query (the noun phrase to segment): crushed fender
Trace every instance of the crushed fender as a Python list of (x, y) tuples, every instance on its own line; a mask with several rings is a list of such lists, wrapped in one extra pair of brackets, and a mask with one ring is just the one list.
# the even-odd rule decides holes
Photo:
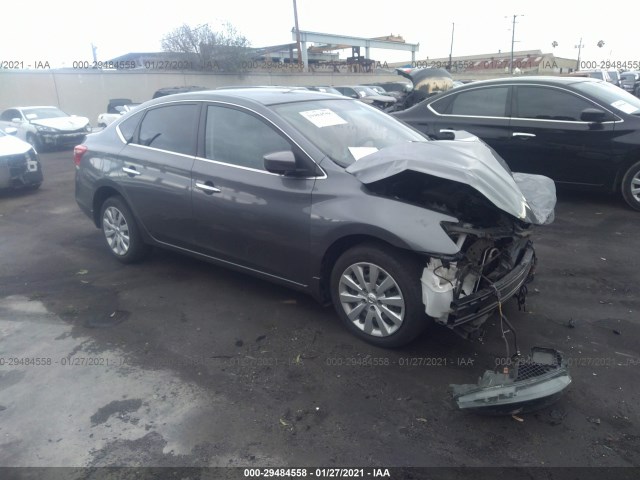
[(561, 352), (550, 348), (532, 347), (530, 357), (517, 357), (506, 366), (502, 372), (486, 371), (476, 384), (451, 385), (454, 400), (460, 409), (486, 415), (510, 415), (534, 411), (545, 407), (555, 402), (562, 394), (572, 381)]

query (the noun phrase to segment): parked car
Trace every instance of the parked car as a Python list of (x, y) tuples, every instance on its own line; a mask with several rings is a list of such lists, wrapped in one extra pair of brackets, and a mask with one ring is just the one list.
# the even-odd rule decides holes
[(204, 91), (208, 89), (206, 87), (196, 86), (177, 86), (173, 87), (164, 87), (154, 92), (152, 99), (154, 99), (169, 95), (181, 93), (185, 93), (195, 91)]
[(610, 70), (609, 69), (608, 74), (611, 80), (612, 81), (610, 82), (619, 87), (621, 87), (620, 74), (617, 70)]
[(53, 106), (36, 106), (34, 107), (14, 107), (3, 111), (0, 115), (0, 128), (14, 127), (17, 131), (16, 136), (32, 145), (38, 151), (49, 146), (63, 146), (74, 145), (82, 141), (83, 137), (92, 130), (88, 118), (74, 115), (69, 115), (58, 108)]
[(384, 110), (391, 107), (396, 103), (396, 99), (387, 95), (381, 95), (367, 86), (335, 86), (334, 88), (339, 91), (343, 95), (352, 98), (358, 99), (365, 103)]
[(99, 115), (97, 121), (97, 126), (104, 128), (118, 118), (123, 114), (136, 108), (141, 103), (135, 103), (130, 99), (123, 99), (111, 99), (108, 104), (106, 112)]
[(566, 75), (572, 77), (587, 77), (605, 81), (609, 83), (614, 83), (614, 82), (610, 75), (608, 71), (604, 70), (580, 70)]
[(43, 174), (38, 154), (30, 144), (15, 137), (17, 130), (10, 126), (6, 131), (0, 130), (0, 190), (20, 188), (38, 189), (43, 181)]
[(290, 89), (241, 89), (183, 94), (149, 101), (100, 132), (91, 135), (73, 151), (76, 168), (75, 193), (77, 203), (101, 231), (109, 252), (124, 264), (140, 260), (151, 245), (168, 248), (310, 293), (322, 303), (332, 303), (347, 328), (361, 338), (379, 346), (399, 346), (415, 338), (433, 320), (462, 334), (471, 335), (501, 303), (516, 295), (524, 295), (523, 286), (532, 278), (535, 256), (531, 240), (532, 225), (551, 222), (555, 203), (554, 182), (541, 176), (510, 174), (492, 150), (474, 136), (453, 141), (431, 141), (390, 116), (358, 101), (329, 94)]
[(521, 77), (477, 82), (448, 91), (394, 115), (434, 139), (450, 138), (455, 130), (463, 130), (473, 133), (490, 145), (514, 171), (545, 175), (559, 183), (620, 193), (632, 208), (640, 211), (640, 100), (621, 89), (603, 81), (578, 77)]
[(633, 94), (637, 97), (640, 97), (640, 72), (631, 71), (629, 72), (625, 72), (621, 74), (621, 87), (628, 92)]
[(342, 95), (342, 93), (334, 88), (335, 87), (325, 86), (311, 86), (306, 88), (308, 89), (308, 90), (321, 92), (324, 93), (328, 93), (336, 95)]

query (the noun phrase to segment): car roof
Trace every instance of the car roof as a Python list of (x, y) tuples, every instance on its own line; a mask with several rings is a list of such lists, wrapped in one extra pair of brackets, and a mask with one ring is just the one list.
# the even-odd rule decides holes
[(521, 84), (534, 83), (545, 85), (569, 85), (589, 82), (593, 83), (595, 82), (606, 83), (601, 80), (587, 77), (571, 76), (562, 77), (556, 76), (526, 76), (522, 77), (510, 77), (472, 82), (456, 88), (455, 91), (458, 92), (468, 89), (488, 85), (514, 84), (523, 83)]
[(61, 108), (55, 106), (49, 105), (36, 105), (32, 106), (16, 106), (5, 109), (6, 110), (13, 109), (24, 110), (22, 109), (47, 108), (59, 109)]
[[(212, 90), (184, 93), (161, 97), (148, 102), (148, 105), (164, 103), (168, 101), (183, 100), (204, 101), (202, 100), (234, 101), (243, 100), (248, 103), (258, 103), (266, 106), (285, 103), (299, 102), (322, 99), (332, 100), (343, 99), (335, 95), (316, 91), (273, 87), (275, 88), (250, 88), (228, 89)], [(349, 97), (344, 97), (344, 100), (350, 101)]]

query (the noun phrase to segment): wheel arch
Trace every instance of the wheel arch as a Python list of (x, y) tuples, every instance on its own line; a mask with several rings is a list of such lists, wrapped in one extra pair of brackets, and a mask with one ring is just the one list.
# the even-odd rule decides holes
[(388, 241), (376, 236), (368, 234), (349, 234), (333, 241), (326, 250), (322, 258), (320, 266), (320, 273), (317, 296), (323, 305), (327, 305), (331, 303), (330, 287), (331, 275), (332, 270), (337, 260), (343, 253), (356, 246), (364, 244), (373, 244), (386, 249), (402, 251), (407, 254), (414, 255), (417, 261), (422, 259), (426, 260), (426, 255), (410, 250), (398, 247)]
[(101, 214), (102, 206), (107, 199), (113, 196), (119, 196), (124, 198), (121, 193), (117, 189), (112, 186), (108, 185), (103, 185), (97, 189), (93, 197), (92, 204), (93, 221), (96, 227), (101, 228)]
[(634, 165), (640, 161), (640, 148), (636, 148), (626, 154), (619, 168), (616, 173), (613, 188), (614, 193), (620, 194), (621, 192), (622, 181), (627, 171)]

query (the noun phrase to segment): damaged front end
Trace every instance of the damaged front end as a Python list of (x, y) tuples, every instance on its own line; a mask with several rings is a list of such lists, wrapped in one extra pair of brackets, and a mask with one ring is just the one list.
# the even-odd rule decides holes
[(556, 199), (554, 182), (543, 176), (511, 173), (494, 151), (476, 137), (466, 134), (457, 134), (456, 140), (402, 144), (368, 155), (346, 169), (361, 180), (372, 193), (414, 204), (444, 214), (458, 221), (441, 223), (441, 227), (455, 244), (456, 255), (443, 255), (436, 252), (424, 252), (429, 258), (421, 277), (423, 299), (426, 313), (437, 322), (450, 328), (467, 338), (477, 336), (482, 325), (499, 304), (516, 295), (523, 304), (527, 283), (532, 280), (536, 261), (531, 236), (534, 224), (543, 224), (552, 222)]
[[(534, 348), (528, 360), (520, 356), (515, 330), (502, 311), (502, 303), (515, 296), (520, 307), (524, 306), (528, 283), (533, 279), (536, 263), (536, 257), (531, 238), (534, 226), (553, 222), (556, 199), (554, 182), (547, 177), (517, 173), (513, 174), (494, 151), (474, 136), (457, 132), (456, 140), (406, 144), (388, 148), (367, 156), (346, 169), (358, 178), (375, 194), (421, 206), (429, 210), (445, 214), (452, 219), (439, 224), (455, 246), (454, 253), (422, 252), (428, 257), (420, 281), (425, 312), (438, 323), (447, 327), (466, 338), (481, 337), (482, 327), (491, 313), (498, 312), (500, 328), (506, 347), (506, 358), (510, 363), (499, 372), (486, 372), (477, 385), (454, 385), (454, 395), (459, 408), (494, 414), (514, 413), (540, 407), (556, 399), (571, 381), (561, 354), (554, 349)], [(515, 350), (511, 357), (507, 334), (512, 334)]]
[(443, 226), (460, 248), (457, 261), (452, 261), (432, 256), (423, 271), (421, 280), (425, 312), (437, 322), (450, 328), (466, 338), (477, 336), (481, 327), (492, 312), (496, 310), (499, 304), (514, 296), (518, 297), (519, 304), (523, 304), (526, 293), (526, 284), (533, 279), (536, 258), (532, 243), (529, 238), (531, 230), (514, 224), (512, 229), (484, 229), (462, 223)]

